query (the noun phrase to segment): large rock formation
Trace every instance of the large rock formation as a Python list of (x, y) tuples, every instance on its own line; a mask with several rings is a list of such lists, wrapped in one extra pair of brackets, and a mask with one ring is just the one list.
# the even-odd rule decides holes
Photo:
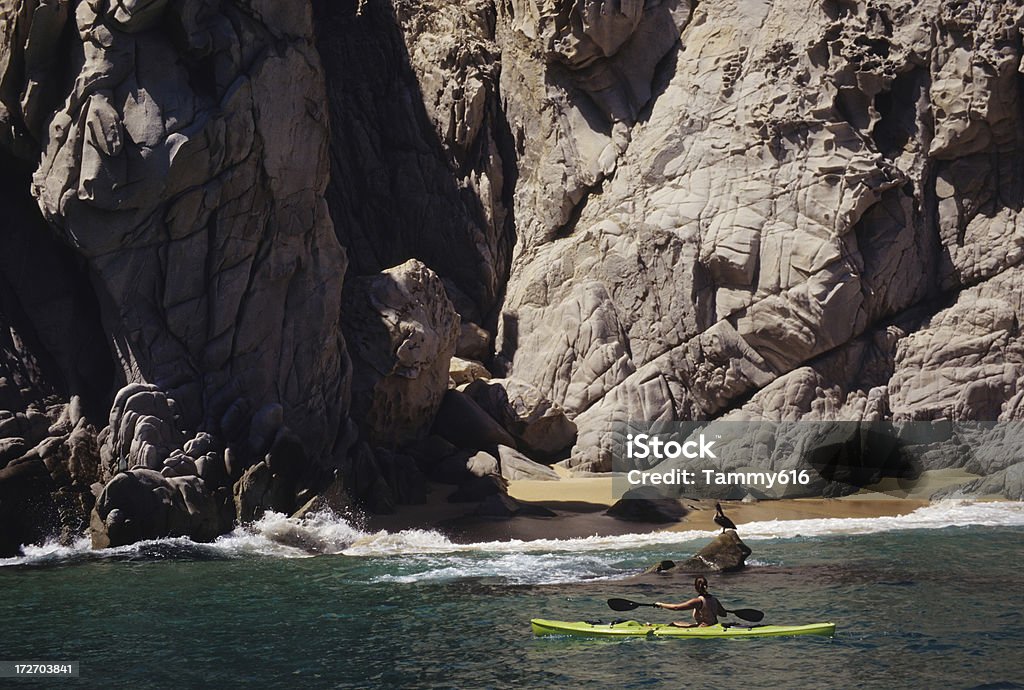
[[(577, 470), (609, 470), (617, 422), (710, 419), (1016, 422), (1024, 416), (1024, 341), (1021, 336), (1022, 236), (1021, 5), (1013, 0), (604, 1), (274, 0), (0, 0), (0, 335), (0, 411), (0, 449), (6, 486), (31, 486), (69, 527), (92, 509), (90, 484), (143, 468), (170, 480), (200, 477), (219, 507), (296, 509), (340, 471), (380, 506), (416, 493), (384, 446), (417, 439), (433, 428), (473, 452), (501, 443)], [(370, 340), (361, 298), (342, 306), (343, 281), (353, 295), (402, 264), (430, 274), (387, 339)], [(975, 487), (1018, 495), (1011, 459), (986, 450), (964, 458), (932, 449), (921, 454), (921, 467), (958, 466), (1001, 477)], [(443, 389), (452, 352), (475, 363), (453, 369), (460, 382), (500, 377), (511, 407), (482, 407)], [(385, 413), (413, 379), (379, 364), (390, 355), (429, 378), (408, 409)], [(457, 429), (451, 408), (469, 409), (508, 429)], [(42, 517), (21, 520), (4, 544), (47, 536)], [(394, 335), (408, 325), (431, 346), (409, 359)], [(0, 516), (20, 514), (13, 490), (2, 489)], [(340, 323), (361, 352), (350, 365)], [(807, 491), (832, 491), (836, 482), (822, 480)]]
[[(516, 208), (521, 233), (499, 324), (497, 348), (509, 374), (534, 384), (566, 409), (581, 431), (569, 464), (584, 469), (610, 469), (610, 424), (628, 419), (681, 420), (723, 416), (736, 409), (774, 419), (861, 419), (864, 414), (915, 418), (1006, 419), (1021, 382), (1020, 336), (1013, 310), (1019, 298), (982, 298), (981, 293), (1020, 294), (1014, 267), (1021, 259), (1018, 218), (1021, 129), (1018, 107), (1021, 9), (1016, 2), (912, 3), (837, 2), (740, 4), (723, 0), (697, 4), (669, 58), (632, 93), (651, 93), (642, 117), (629, 125), (626, 144), (599, 189), (582, 198), (568, 227), (534, 202)], [(583, 106), (547, 110), (513, 105), (542, 91), (514, 78), (517, 66), (502, 69), (512, 124), (534, 132), (584, 114)], [(556, 204), (580, 185), (531, 184), (521, 179), (531, 193)], [(563, 28), (593, 56), (590, 27), (570, 12)], [(505, 16), (512, 46), (521, 39), (533, 3)], [(944, 321), (963, 333), (947, 347), (926, 333)], [(972, 313), (971, 319), (939, 315), (951, 302)], [(646, 3), (644, 13), (664, 12), (674, 3)], [(633, 87), (642, 74), (619, 76), (621, 88)], [(545, 147), (551, 138), (529, 137), (526, 146)], [(629, 12), (609, 11), (626, 28)], [(991, 338), (995, 349), (977, 356)]]
[[(91, 326), (100, 326), (116, 364), (114, 382), (147, 384), (150, 401), (140, 413), (123, 414), (116, 400), (106, 444), (117, 457), (116, 471), (139, 467), (158, 469), (198, 431), (213, 433), (221, 449), (234, 446), (247, 465), (264, 451), (246, 443), (250, 417), (268, 404), (281, 408), (279, 427), (291, 427), (311, 456), (330, 463), (344, 429), (349, 371), (339, 324), (344, 255), (333, 230), (324, 196), (328, 175), (328, 120), (323, 75), (313, 42), (312, 9), (301, 3), (288, 9), (277, 3), (138, 2), (5, 2), (0, 10), (4, 18), (0, 139), (8, 153), (38, 162), (30, 189), (47, 223), (71, 248), (88, 274), (100, 313)], [(91, 373), (71, 358), (58, 359), (65, 348), (51, 348), (67, 378)], [(109, 388), (89, 387), (91, 406), (114, 394)], [(172, 463), (176, 474), (195, 475), (192, 464)]]

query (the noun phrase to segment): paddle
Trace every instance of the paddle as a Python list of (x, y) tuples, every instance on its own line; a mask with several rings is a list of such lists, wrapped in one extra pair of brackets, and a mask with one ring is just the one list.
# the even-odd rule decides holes
[[(656, 607), (654, 603), (644, 603), (618, 598), (611, 598), (606, 601), (610, 608), (616, 611), (630, 611), (642, 606)], [(737, 610), (725, 610), (730, 614), (742, 619), (751, 622), (760, 622), (764, 617), (764, 612), (754, 609), (739, 609)]]

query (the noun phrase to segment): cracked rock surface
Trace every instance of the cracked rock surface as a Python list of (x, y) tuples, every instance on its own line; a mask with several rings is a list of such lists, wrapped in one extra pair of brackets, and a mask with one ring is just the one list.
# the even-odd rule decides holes
[[(433, 429), (457, 446), (444, 456), (497, 452), (498, 443), (578, 471), (610, 470), (613, 425), (629, 420), (1022, 421), (1024, 342), (1021, 335), (1024, 169), (1021, 95), (1024, 9), (1014, 0), (646, 0), (296, 0), (0, 0), (0, 458), (0, 550), (80, 530), (92, 514), (95, 534), (117, 542), (159, 533), (209, 536), (269, 508), (286, 512), (308, 504), (338, 477), (348, 477), (356, 497), (383, 508), (418, 500), (433, 458), (415, 445)], [(958, 467), (983, 475), (970, 491), (1019, 496), (1019, 467), (994, 451), (963, 458), (923, 451), (920, 469)], [(486, 406), (447, 385), (504, 386), (508, 404)], [(130, 507), (160, 504), (158, 519), (132, 517)], [(471, 413), (479, 428), (460, 427), (460, 413)], [(494, 481), (459, 496), (499, 490)]]

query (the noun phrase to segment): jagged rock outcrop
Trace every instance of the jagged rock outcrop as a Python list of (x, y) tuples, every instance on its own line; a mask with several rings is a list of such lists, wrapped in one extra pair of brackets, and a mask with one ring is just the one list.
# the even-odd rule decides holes
[(938, 491), (931, 497), (934, 499), (976, 497), (1001, 497), (1019, 501), (1024, 500), (1024, 462), (1018, 462), (1004, 469), (982, 478), (972, 481), (960, 486), (952, 487)]
[[(149, 384), (150, 401), (138, 413), (120, 414), (104, 445), (117, 457), (112, 471), (144, 466), (185, 479), (200, 470), (181, 445), (196, 433), (210, 432), (229, 445), (248, 428), (250, 415), (270, 404), (281, 406), (282, 422), (296, 433), (309, 455), (330, 465), (344, 457), (349, 366), (338, 322), (345, 258), (334, 232), (323, 193), (328, 180), (328, 128), (323, 73), (313, 41), (312, 10), (304, 3), (285, 9), (277, 3), (93, 2), (6, 2), (1, 9), (6, 20), (0, 51), (0, 145), (10, 154), (38, 162), (30, 187), (44, 218), (87, 268), (101, 312), (95, 317), (116, 360), (116, 382)], [(74, 359), (57, 360), (63, 371), (93, 376)], [(89, 393), (101, 399), (115, 391), (98, 389), (94, 375)], [(178, 404), (173, 411), (161, 407), (160, 395)], [(41, 339), (58, 357), (66, 350)], [(216, 462), (198, 463), (217, 475)]]

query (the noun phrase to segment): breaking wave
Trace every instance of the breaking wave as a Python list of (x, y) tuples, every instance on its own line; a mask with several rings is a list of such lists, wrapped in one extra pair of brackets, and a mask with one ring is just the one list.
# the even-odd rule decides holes
[[(183, 537), (140, 542), (129, 546), (93, 551), (86, 537), (69, 546), (54, 544), (23, 547), (23, 556), (0, 559), (0, 566), (42, 566), (99, 560), (222, 559), (253, 557), (300, 558), (326, 554), (368, 558), (415, 557), (416, 572), (381, 575), (376, 581), (412, 582), (492, 575), (499, 571), (513, 582), (556, 582), (607, 577), (611, 566), (628, 558), (628, 552), (713, 538), (713, 531), (688, 530), (564, 539), (519, 540), (457, 543), (437, 531), (413, 529), (396, 532), (368, 532), (333, 514), (318, 514), (299, 520), (271, 512), (249, 527), (239, 528), (211, 543), (197, 543)], [(752, 522), (739, 526), (744, 541), (873, 534), (898, 530), (926, 530), (969, 526), (1024, 527), (1024, 502), (975, 502), (964, 500), (948, 500), (925, 506), (903, 516), (864, 518), (830, 518)], [(528, 574), (544, 572), (544, 580)], [(474, 556), (489, 555), (485, 562)]]

